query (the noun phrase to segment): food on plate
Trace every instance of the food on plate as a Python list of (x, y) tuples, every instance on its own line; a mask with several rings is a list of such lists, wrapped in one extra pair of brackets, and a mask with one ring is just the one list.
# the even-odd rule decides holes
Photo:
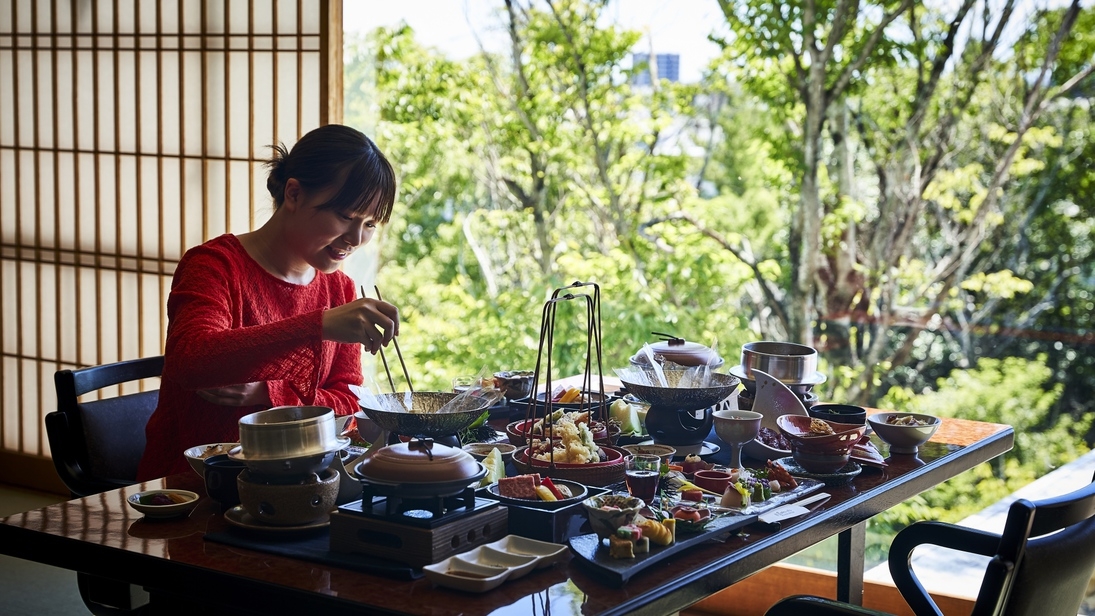
[[(670, 545), (674, 540), (674, 531), (675, 527), (665, 521), (658, 521), (646, 518), (642, 518), (637, 525), (644, 531), (644, 536), (657, 545), (662, 546)], [(675, 520), (671, 523), (675, 526)]]
[(689, 506), (679, 506), (674, 508), (673, 517), (688, 522), (699, 522), (703, 517), (699, 509)]
[[(552, 431), (555, 438), (550, 441), (533, 440), (530, 446), (533, 458), (541, 461), (574, 464), (583, 464), (601, 461), (601, 450), (594, 440), (593, 434), (586, 423), (576, 421), (569, 413), (561, 415), (553, 425)], [(537, 433), (535, 424), (532, 433)]]
[(771, 448), (783, 451), (791, 451), (791, 445), (788, 439), (782, 434), (770, 428), (762, 427), (759, 431), (757, 439), (763, 444)]
[(530, 500), (538, 500), (539, 498), (536, 488), (539, 486), (539, 475), (526, 474), (512, 477), (504, 477), (498, 480), (498, 493), (502, 496), (509, 498), (525, 499)]
[(923, 426), (928, 425), (928, 422), (920, 420), (910, 415), (902, 416), (893, 415), (886, 418), (886, 423), (891, 425), (910, 426)]
[(643, 429), (638, 414), (638, 409), (633, 405), (621, 398), (614, 401), (610, 406), (609, 411), (610, 417), (618, 422), (621, 428), (621, 435), (638, 435), (643, 433)]
[(700, 502), (703, 500), (703, 490), (683, 490), (680, 492), (681, 500), (685, 501)]
[(502, 459), (501, 453), (498, 448), (493, 448), (489, 454), (482, 460), (482, 464), (487, 469), (487, 473), (481, 481), (480, 486), (485, 486), (498, 481), (505, 477), (505, 465)]
[(139, 498), (139, 502), (143, 505), (161, 506), (178, 504), (188, 502), (190, 499), (181, 494), (169, 492), (158, 492), (156, 493), (143, 495)]
[(235, 444), (226, 445), (226, 444), (219, 443), (216, 444), (207, 445), (195, 456), (203, 460), (215, 455), (226, 454), (229, 452), (230, 448), (234, 446)]
[(650, 539), (644, 535), (641, 527), (636, 524), (629, 524), (617, 528), (615, 533), (609, 537), (610, 557), (615, 558), (634, 558), (635, 554), (648, 553), (650, 548)]
[(553, 502), (559, 500), (554, 494), (546, 485), (542, 484), (535, 487), (535, 493), (540, 500), (547, 502)]
[(769, 460), (767, 462), (767, 475), (770, 480), (778, 481), (781, 489), (792, 490), (798, 487), (797, 482), (783, 466), (776, 462)]
[(736, 482), (728, 485), (720, 501), (720, 505), (725, 508), (743, 508), (748, 507), (751, 503), (751, 493), (741, 482)]
[(811, 418), (809, 429), (809, 434), (814, 435), (828, 435), (835, 434), (835, 432), (829, 424), (823, 420), (815, 418)]
[(705, 462), (697, 455), (693, 454), (689, 454), (685, 458), (681, 465), (684, 473), (689, 474), (693, 474), (697, 471), (702, 470), (708, 470), (712, 468), (713, 464)]
[(633, 559), (635, 556), (635, 543), (628, 539), (612, 534), (609, 538), (609, 557), (619, 559)]

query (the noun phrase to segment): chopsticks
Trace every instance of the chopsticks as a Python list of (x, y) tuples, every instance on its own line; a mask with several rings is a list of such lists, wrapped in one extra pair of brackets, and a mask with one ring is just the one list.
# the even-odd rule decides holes
[[(394, 346), (408, 386), (409, 391), (414, 392), (407, 368), (404, 362), (396, 337), (394, 335), (392, 341)], [(396, 391), (394, 383), (384, 351), (383, 346), (379, 346), (379, 350), (383, 365), (385, 369), (388, 380), (393, 393)], [(378, 287), (374, 285), (374, 289), (378, 300), (383, 301), (381, 294)], [(366, 296), (363, 284), (360, 288), (363, 299)]]

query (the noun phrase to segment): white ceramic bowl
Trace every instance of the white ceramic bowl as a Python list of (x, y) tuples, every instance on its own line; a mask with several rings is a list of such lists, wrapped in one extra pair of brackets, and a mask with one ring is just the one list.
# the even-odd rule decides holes
[(192, 469), (200, 476), (204, 477), (204, 460), (214, 455), (226, 454), (233, 448), (239, 445), (239, 443), (213, 443), (189, 448), (184, 451), (184, 455), (187, 459)]
[[(160, 489), (138, 492), (127, 497), (127, 503), (135, 509), (150, 518), (169, 518), (187, 515), (197, 506), (199, 495), (191, 491), (175, 489)], [(154, 504), (158, 500), (167, 500), (180, 501), (167, 504)]]

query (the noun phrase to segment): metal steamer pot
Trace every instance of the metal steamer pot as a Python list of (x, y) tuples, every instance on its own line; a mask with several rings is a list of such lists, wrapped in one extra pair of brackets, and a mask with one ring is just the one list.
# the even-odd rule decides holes
[(648, 433), (656, 443), (685, 446), (701, 444), (709, 434), (713, 424), (712, 407), (734, 393), (740, 384), (740, 380), (733, 376), (720, 373), (711, 374), (711, 386), (704, 388), (680, 388), (675, 386), (686, 372), (678, 370), (668, 370), (664, 372), (668, 387), (653, 386), (622, 381), (629, 392), (650, 406), (645, 423)]
[(430, 439), (415, 439), (409, 442), (390, 445), (380, 448), (357, 464), (354, 470), (363, 483), (373, 484), (386, 492), (409, 498), (445, 497), (459, 494), (470, 485), (482, 479), (487, 473), (486, 468), (466, 451), (437, 443)]
[(282, 406), (246, 415), (239, 420), (240, 445), (229, 452), (229, 458), (245, 463), (255, 477), (272, 482), (291, 482), (313, 473), (320, 473), (330, 466), (338, 452), (349, 444), (349, 439), (337, 436), (333, 408), (320, 406)]

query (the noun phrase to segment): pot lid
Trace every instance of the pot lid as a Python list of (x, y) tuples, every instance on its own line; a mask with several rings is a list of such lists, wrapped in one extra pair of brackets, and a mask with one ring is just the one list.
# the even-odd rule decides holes
[[(653, 332), (656, 335), (663, 336), (664, 339), (650, 344), (651, 349), (655, 354), (660, 355), (666, 360), (684, 366), (701, 366), (709, 363), (716, 367), (724, 362), (711, 348), (700, 343), (689, 341), (681, 338)], [(636, 357), (642, 357), (641, 351)]]
[(385, 446), (363, 460), (357, 467), (357, 472), (365, 479), (377, 482), (394, 484), (457, 481), (465, 479), (472, 480), (480, 469), (480, 464), (466, 451), (437, 443), (427, 438)]

